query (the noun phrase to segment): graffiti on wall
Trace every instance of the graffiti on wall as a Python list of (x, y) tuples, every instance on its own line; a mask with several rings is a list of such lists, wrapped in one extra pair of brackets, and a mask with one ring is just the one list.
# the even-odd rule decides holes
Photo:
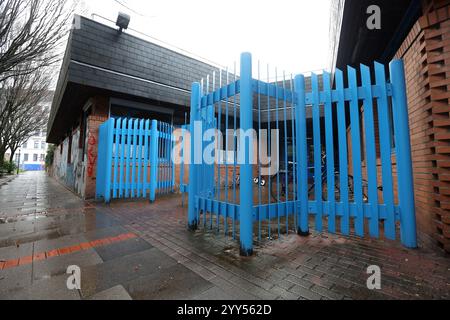
[(74, 175), (74, 189), (78, 194), (82, 194), (84, 184), (83, 173), (83, 164), (82, 149), (79, 148), (80, 131), (78, 128), (73, 135), (72, 144), (72, 153), (71, 157), (73, 166), (72, 170)]
[(67, 165), (68, 145), (68, 139), (67, 139), (63, 141), (63, 142), (58, 148), (57, 152), (55, 153), (56, 157), (55, 156), (56, 174), (57, 178), (62, 179), (60, 180), (65, 180), (67, 169)]
[(78, 130), (73, 133), (71, 141), (69, 138), (69, 143), (71, 143), (70, 149), (71, 151), (70, 156), (70, 160), (67, 165), (66, 172), (66, 177), (65, 181), (67, 186), (74, 190), (77, 190), (77, 182), (78, 178), (77, 171), (77, 165), (79, 161), (79, 153), (78, 142), (80, 134), (79, 130)]
[[(73, 133), (71, 149), (69, 146), (70, 139), (66, 138), (58, 147), (55, 153), (53, 175), (67, 186), (81, 195), (83, 190), (84, 183), (83, 174), (82, 151), (78, 146), (78, 143), (80, 135), (80, 131), (78, 130)], [(68, 161), (68, 153), (69, 149), (71, 150), (70, 163)]]
[(89, 178), (93, 178), (95, 175), (95, 168), (98, 156), (97, 151), (97, 139), (95, 135), (93, 133), (89, 132), (88, 141), (88, 148), (87, 153), (88, 159), (87, 170), (87, 174)]
[[(92, 197), (92, 184), (94, 188), (95, 193), (95, 183), (93, 184), (89, 181), (90, 179), (94, 180), (96, 176), (96, 169), (98, 157), (98, 140), (96, 130), (88, 127), (85, 137), (85, 144), (86, 148), (81, 148), (79, 145), (79, 140), (81, 135), (79, 127), (73, 134), (72, 139), (72, 145), (69, 149), (69, 138), (67, 138), (59, 145), (54, 157), (53, 171), (53, 175), (67, 186), (83, 197)], [(72, 150), (69, 164), (68, 150)]]

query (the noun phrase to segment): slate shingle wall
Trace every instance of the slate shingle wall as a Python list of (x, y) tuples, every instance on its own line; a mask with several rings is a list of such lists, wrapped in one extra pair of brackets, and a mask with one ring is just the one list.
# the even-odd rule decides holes
[(87, 67), (71, 64), (70, 81), (81, 83), (91, 84), (95, 82), (95, 86), (101, 88), (175, 104), (183, 106), (189, 106), (189, 93), (192, 83), (199, 80), (214, 71), (219, 72), (218, 68), (133, 36), (126, 33), (119, 34), (117, 30), (85, 18), (81, 18), (81, 28), (74, 31), (72, 36), (71, 55), (72, 60), (101, 68), (185, 90), (187, 94), (182, 94), (177, 90), (149, 83), (96, 70), (87, 71)]
[[(214, 71), (219, 72), (218, 68), (126, 33), (119, 34), (118, 30), (80, 16), (79, 21), (80, 28), (72, 30), (61, 69), (48, 126), (48, 132), (51, 133), (55, 122), (60, 120), (59, 114), (66, 111), (63, 100), (67, 84), (74, 83), (119, 93), (158, 101), (162, 103), (172, 104), (186, 107), (190, 106), (190, 91), (192, 83), (213, 74)], [(225, 83), (225, 73), (222, 79)], [(97, 67), (92, 68), (83, 64)], [(83, 106), (79, 105), (80, 111)], [(160, 83), (166, 86), (155, 84)]]

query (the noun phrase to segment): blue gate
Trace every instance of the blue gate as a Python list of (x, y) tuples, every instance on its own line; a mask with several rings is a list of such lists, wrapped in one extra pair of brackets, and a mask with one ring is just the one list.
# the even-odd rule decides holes
[[(386, 78), (385, 67), (375, 62), (373, 73), (368, 66), (361, 65), (359, 75), (352, 66), (347, 69), (348, 86), (344, 85), (344, 73), (338, 69), (333, 77), (325, 71), (321, 76), (313, 74), (310, 78), (300, 75), (288, 78), (267, 71), (266, 81), (262, 81), (259, 62), (257, 80), (253, 76), (251, 54), (242, 54), (240, 77), (225, 71), (208, 79), (205, 85), (194, 83), (192, 89), (191, 114), (191, 159), (189, 179), (189, 205), (188, 214), (189, 228), (194, 231), (200, 227), (217, 230), (223, 229), (225, 234), (240, 239), (241, 254), (247, 256), (253, 253), (254, 240), (270, 239), (294, 232), (304, 236), (309, 235), (311, 227), (319, 232), (339, 233), (347, 236), (351, 234), (396, 240), (400, 230), (400, 240), (406, 247), (415, 248), (417, 244), (411, 152), (403, 62), (397, 59), (390, 64), (390, 83)], [(214, 163), (204, 160), (210, 153), (216, 159)], [(217, 134), (210, 134), (213, 128)]]
[(140, 119), (112, 118), (100, 126), (96, 189), (96, 199), (103, 199), (107, 204), (113, 199), (120, 199), (147, 198), (154, 202), (157, 194), (168, 194), (174, 192), (175, 180), (175, 167), (172, 160), (173, 144), (173, 127), (167, 123)]

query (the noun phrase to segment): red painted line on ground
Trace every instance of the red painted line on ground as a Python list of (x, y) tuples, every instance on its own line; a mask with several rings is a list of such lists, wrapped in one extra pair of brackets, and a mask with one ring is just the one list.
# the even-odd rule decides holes
[(31, 256), (25, 256), (27, 257), (23, 257), (19, 259), (19, 264), (20, 266), (24, 265), (31, 264), (33, 260), (33, 257)]
[(45, 260), (46, 258), (46, 254), (44, 253), (37, 253), (39, 254), (35, 254), (33, 258), (33, 261), (38, 261)]
[(82, 250), (87, 250), (92, 248), (93, 247), (89, 244), (91, 243), (81, 243), (80, 246)]
[(17, 267), (19, 262), (19, 259), (13, 259), (15, 260), (10, 260), (6, 261), (3, 267), (3, 269), (14, 268), (12, 267)]
[(68, 247), (55, 249), (50, 251), (39, 253), (34, 254), (34, 256), (28, 256), (22, 257), (18, 259), (14, 259), (0, 262), (0, 270), (4, 270), (14, 268), (21, 266), (32, 264), (34, 262), (46, 260), (55, 257), (71, 254), (78, 252), (88, 250), (97, 247), (107, 246), (112, 244), (138, 238), (134, 233), (128, 233), (126, 234), (122, 234), (118, 236), (105, 238), (89, 242), (83, 243)]
[(58, 250), (53, 250), (45, 253), (46, 255), (46, 259), (59, 256)]

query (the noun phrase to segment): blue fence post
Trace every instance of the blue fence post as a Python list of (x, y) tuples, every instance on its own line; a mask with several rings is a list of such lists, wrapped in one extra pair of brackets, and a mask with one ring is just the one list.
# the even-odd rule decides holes
[(253, 253), (253, 170), (252, 166), (253, 156), (253, 132), (248, 138), (249, 141), (247, 143), (247, 133), (253, 129), (253, 109), (252, 66), (252, 58), (250, 53), (243, 53), (241, 56), (241, 105), (240, 112), (241, 128), (240, 143), (241, 161), (240, 165), (241, 169), (240, 212), (240, 254), (243, 256), (251, 256)]
[(309, 236), (309, 208), (308, 185), (308, 164), (306, 114), (305, 80), (303, 75), (299, 75), (295, 77), (295, 90), (297, 95), (296, 108), (296, 117), (297, 153), (298, 168), (297, 172), (298, 178), (297, 191), (300, 203), (300, 216), (298, 220), (297, 233), (301, 236)]
[[(99, 128), (98, 159), (98, 163), (105, 163), (106, 159), (106, 151), (105, 147), (106, 145), (107, 127), (107, 123), (103, 123)], [(104, 191), (105, 183), (105, 167), (97, 168), (96, 179), (96, 200), (103, 199), (104, 201), (105, 193), (105, 189)]]
[(392, 96), (394, 123), (395, 138), (397, 154), (398, 188), (401, 225), (401, 241), (403, 245), (409, 248), (417, 248), (417, 234), (416, 225), (415, 202), (413, 183), (413, 174), (410, 135), (407, 100), (406, 93), (406, 85), (403, 60), (395, 60), (390, 63), (390, 69), (392, 89)]
[(175, 192), (175, 188), (176, 180), (175, 182), (176, 174), (176, 168), (174, 158), (175, 160), (175, 153), (174, 155), (175, 146), (174, 133), (174, 129), (173, 125), (170, 125), (170, 132), (171, 150), (170, 163), (172, 167), (172, 177), (171, 192), (173, 193)]
[[(206, 196), (210, 199), (214, 199), (215, 195), (215, 163), (210, 164), (204, 163), (202, 172), (205, 172), (204, 178), (203, 191), (206, 191)], [(216, 128), (215, 119), (215, 109), (213, 103), (206, 108), (206, 121), (205, 130), (210, 130)], [(209, 141), (207, 142), (205, 141), (202, 148), (202, 155), (204, 154), (207, 147), (208, 147)], [(216, 141), (214, 136), (212, 141)], [(212, 213), (210, 217), (212, 220)]]
[(158, 183), (158, 171), (159, 165), (158, 161), (159, 155), (158, 141), (159, 143), (158, 128), (158, 120), (153, 120), (152, 122), (150, 152), (150, 164), (151, 168), (150, 187), (150, 202), (154, 202), (156, 199), (156, 191)]
[[(199, 146), (196, 147), (196, 141), (201, 145), (202, 137), (197, 137), (195, 134), (195, 124), (200, 118), (200, 107), (201, 91), (201, 87), (199, 83), (193, 83), (192, 87), (191, 98), (190, 131), (190, 138), (191, 136), (190, 147), (191, 151), (189, 169), (189, 185), (188, 208), (188, 226), (189, 230), (194, 231), (198, 229), (198, 216), (196, 212), (196, 205), (195, 203), (196, 193), (198, 190), (198, 171), (197, 173), (198, 164), (195, 163), (195, 153)], [(184, 157), (185, 162), (187, 157)]]
[(181, 131), (182, 138), (181, 153), (180, 170), (179, 181), (180, 181), (179, 185), (180, 189), (180, 193), (182, 194), (182, 207), (184, 207), (185, 200), (184, 179), (185, 160), (186, 152), (185, 133), (186, 135), (186, 125), (183, 125)]
[(115, 120), (113, 119), (108, 120), (107, 128), (106, 153), (106, 162), (105, 164), (106, 168), (104, 180), (105, 185), (104, 188), (104, 193), (105, 203), (110, 203), (111, 199), (111, 186), (112, 166), (113, 146), (113, 142), (115, 126)]

